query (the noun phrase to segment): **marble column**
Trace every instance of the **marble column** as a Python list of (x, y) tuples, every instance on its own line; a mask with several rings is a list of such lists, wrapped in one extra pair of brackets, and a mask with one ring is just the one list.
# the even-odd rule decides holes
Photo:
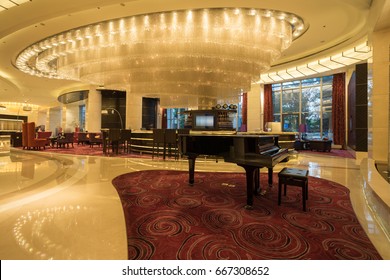
[(247, 94), (247, 131), (262, 130), (264, 126), (263, 123), (263, 116), (262, 101), (261, 103), (262, 98), (262, 94), (264, 90), (264, 86), (259, 84), (252, 84), (251, 89)]
[(96, 90), (96, 88), (94, 87), (90, 87), (86, 107), (86, 130), (90, 132), (99, 132), (101, 129), (101, 115), (102, 97), (100, 91)]
[(49, 108), (45, 110), (46, 115), (45, 130), (48, 131), (53, 131), (50, 129), (51, 125), (50, 127), (51, 121), (51, 116)]
[(372, 141), (369, 145), (369, 151), (372, 150), (372, 158), (377, 162), (389, 162), (390, 156), (390, 127), (390, 116), (389, 112), (390, 108), (389, 100), (390, 60), (390, 29), (386, 29), (374, 32), (372, 37), (373, 55), (373, 62), (372, 66), (373, 74), (373, 88), (371, 96), (368, 97), (371, 102), (370, 110), (372, 111), (372, 123), (369, 119), (369, 133), (372, 132)]
[(128, 129), (137, 130), (141, 129), (142, 125), (142, 96), (137, 94), (134, 94), (129, 91), (126, 91), (126, 109), (125, 128)]
[(61, 108), (61, 120), (60, 131), (58, 132), (65, 132), (66, 130), (66, 118), (67, 114), (66, 113), (67, 109), (65, 105), (62, 105)]

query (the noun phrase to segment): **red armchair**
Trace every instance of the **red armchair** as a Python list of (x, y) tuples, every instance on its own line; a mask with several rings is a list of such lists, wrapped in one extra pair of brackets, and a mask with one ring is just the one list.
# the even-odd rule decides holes
[(22, 126), (22, 141), (23, 149), (27, 148), (28, 149), (40, 149), (42, 146), (45, 150), (46, 139), (36, 138), (35, 128), (35, 124), (34, 122), (30, 122), (28, 123), (23, 123)]
[(74, 133), (72, 132), (66, 133), (66, 132), (64, 133), (60, 133), (57, 138), (57, 148), (62, 147), (66, 148), (65, 147), (65, 144), (68, 149), (70, 144), (74, 147), (73, 145), (74, 141)]
[(50, 131), (38, 131), (37, 136), (37, 138), (44, 139), (46, 139), (45, 145), (48, 146), (50, 146), (50, 138), (52, 134), (52, 132)]

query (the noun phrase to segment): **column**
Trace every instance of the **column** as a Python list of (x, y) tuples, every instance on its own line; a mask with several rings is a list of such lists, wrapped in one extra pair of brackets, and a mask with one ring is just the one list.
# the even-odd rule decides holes
[(125, 128), (128, 129), (137, 130), (141, 129), (142, 125), (142, 96), (140, 95), (131, 93), (128, 89), (126, 92), (126, 109)]
[(369, 136), (372, 132), (372, 142), (368, 142), (369, 156), (371, 157), (376, 161), (387, 162), (390, 157), (390, 142), (388, 141), (390, 138), (390, 131), (389, 127), (390, 121), (389, 106), (389, 84), (390, 76), (389, 72), (390, 64), (390, 29), (385, 29), (373, 33), (372, 39), (373, 53), (373, 62), (372, 66), (373, 72), (373, 88), (372, 92), (368, 97), (372, 104), (369, 103), (369, 117), (372, 110), (372, 119), (369, 118)]
[(67, 106), (63, 105), (61, 107), (61, 120), (59, 132), (65, 132), (66, 128), (66, 107)]
[(101, 129), (101, 113), (102, 99), (100, 91), (96, 90), (96, 88), (94, 87), (90, 87), (86, 106), (86, 130), (90, 132), (99, 132)]
[(247, 131), (262, 130), (264, 126), (262, 122), (263, 114), (261, 98), (261, 94), (263, 91), (263, 85), (257, 84), (252, 84), (251, 89), (247, 94)]
[(46, 115), (45, 130), (48, 131), (52, 131), (51, 128), (51, 117), (49, 108), (47, 108), (46, 111)]

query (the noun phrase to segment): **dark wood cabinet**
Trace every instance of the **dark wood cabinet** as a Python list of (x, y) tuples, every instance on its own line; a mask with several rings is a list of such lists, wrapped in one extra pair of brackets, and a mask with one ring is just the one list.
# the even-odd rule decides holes
[(230, 110), (226, 109), (224, 110), (218, 109), (212, 110), (193, 110), (182, 112), (186, 116), (185, 123), (185, 128), (188, 128), (194, 130), (235, 130), (233, 127), (233, 123), (234, 115), (238, 112), (235, 110)]

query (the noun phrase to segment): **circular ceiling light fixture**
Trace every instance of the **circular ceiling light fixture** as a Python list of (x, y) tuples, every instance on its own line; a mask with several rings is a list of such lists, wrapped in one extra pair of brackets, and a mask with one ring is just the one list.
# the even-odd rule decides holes
[(278, 11), (244, 8), (214, 8), (210, 9), (185, 10), (139, 15), (98, 23), (67, 31), (45, 39), (28, 47), (17, 57), (16, 64), (17, 68), (24, 72), (41, 77), (75, 80), (95, 85), (103, 85), (107, 88), (122, 90), (136, 94), (181, 95), (207, 96), (215, 98), (237, 94), (250, 90), (251, 83), (259, 80), (260, 74), (269, 69), (272, 62), (279, 58), (282, 52), (289, 47), (293, 40), (303, 34), (306, 29), (303, 20), (295, 14)]

